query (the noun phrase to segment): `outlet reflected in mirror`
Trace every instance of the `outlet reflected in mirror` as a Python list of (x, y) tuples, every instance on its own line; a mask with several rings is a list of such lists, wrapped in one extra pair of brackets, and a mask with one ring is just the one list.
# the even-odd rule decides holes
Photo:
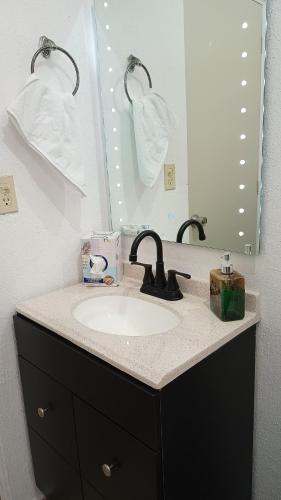
[(183, 243), (230, 250), (250, 255), (258, 253), (259, 248), (264, 72), (265, 46), (265, 0), (214, 0), (207, 2), (200, 0), (108, 0), (106, 9), (102, 0), (95, 0), (94, 7), (102, 106), (104, 118), (106, 156), (111, 207), (112, 227), (132, 235), (144, 229), (152, 229), (158, 232), (163, 240), (176, 241), (179, 229), (186, 220), (193, 218), (203, 224), (206, 240), (201, 239), (194, 224), (183, 234)]

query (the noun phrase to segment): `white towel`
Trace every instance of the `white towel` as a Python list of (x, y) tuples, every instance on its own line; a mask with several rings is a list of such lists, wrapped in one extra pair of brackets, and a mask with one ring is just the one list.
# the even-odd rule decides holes
[(167, 154), (169, 143), (169, 138), (176, 125), (176, 119), (165, 100), (158, 94), (152, 92), (138, 99), (133, 99), (132, 106), (132, 113), (134, 125), (134, 129), (139, 175), (144, 185), (151, 188), (156, 182), (164, 163)]
[(59, 91), (41, 81), (37, 75), (33, 74), (28, 79), (24, 87), (15, 100), (7, 109), (9, 116), (11, 120), (27, 143), (32, 148), (51, 164), (84, 194), (84, 174), (81, 159), (79, 143), (79, 128), (76, 105), (76, 101), (71, 93)]

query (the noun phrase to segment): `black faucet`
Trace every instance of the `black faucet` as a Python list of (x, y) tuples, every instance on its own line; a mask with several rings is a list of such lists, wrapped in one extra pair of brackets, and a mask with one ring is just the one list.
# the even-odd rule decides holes
[(132, 245), (129, 260), (132, 263), (137, 263), (138, 266), (142, 264), (138, 263), (137, 262), (137, 253), (140, 242), (146, 237), (152, 237), (156, 244), (157, 253), (156, 270), (155, 278), (154, 282), (154, 286), (160, 289), (165, 287), (167, 282), (166, 281), (163, 258), (163, 247), (161, 239), (159, 235), (155, 231), (149, 230), (145, 230), (137, 235)]
[(194, 225), (197, 227), (199, 234), (199, 240), (202, 241), (206, 239), (206, 236), (204, 231), (203, 226), (198, 220), (194, 219), (190, 219), (186, 221), (185, 221), (180, 228), (177, 234), (177, 237), (176, 242), (178, 243), (182, 243), (183, 236), (185, 231), (190, 225)]
[[(168, 283), (166, 279), (163, 257), (163, 245), (160, 236), (155, 231), (149, 230), (145, 230), (136, 236), (136, 237), (132, 244), (129, 259), (132, 265), (138, 265), (145, 268), (145, 272), (142, 285), (140, 291), (143, 293), (167, 300), (173, 301), (182, 299), (183, 297), (176, 279), (176, 275), (180, 275), (188, 279), (192, 278), (189, 274), (178, 272), (174, 270), (168, 271)], [(138, 262), (137, 259), (137, 253), (140, 242), (146, 237), (152, 237), (156, 243), (157, 253), (156, 270), (155, 277), (152, 271), (152, 265)]]

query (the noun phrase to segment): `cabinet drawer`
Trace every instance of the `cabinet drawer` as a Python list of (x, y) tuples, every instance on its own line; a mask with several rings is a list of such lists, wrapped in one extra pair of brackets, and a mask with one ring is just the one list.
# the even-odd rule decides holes
[(160, 432), (160, 399), (159, 392), (150, 388), (128, 376), (92, 355), (72, 344), (61, 337), (25, 318), (17, 315), (14, 320), (18, 349), (19, 354), (24, 358), (61, 383), (72, 392), (77, 395), (134, 435), (153, 449), (160, 449), (161, 445)]
[(35, 478), (37, 486), (44, 494), (48, 500), (82, 500), (81, 482), (79, 475), (42, 440), (33, 430), (29, 428), (29, 433), (34, 470)]
[[(85, 403), (75, 397), (75, 414), (79, 447), (80, 461), (82, 473), (93, 486), (108, 500), (160, 500), (161, 480), (160, 455), (151, 450)], [(102, 469), (104, 464), (108, 466), (116, 463), (116, 468), (112, 470), (110, 478), (106, 476)]]
[(62, 455), (65, 459), (74, 465), (78, 467), (73, 411), (72, 395), (66, 389), (23, 359), (19, 358), (20, 369), (22, 382), (27, 421), (29, 426), (33, 428), (36, 432)]
[(83, 488), (84, 500), (105, 500), (104, 497), (101, 496), (87, 481), (83, 480)]

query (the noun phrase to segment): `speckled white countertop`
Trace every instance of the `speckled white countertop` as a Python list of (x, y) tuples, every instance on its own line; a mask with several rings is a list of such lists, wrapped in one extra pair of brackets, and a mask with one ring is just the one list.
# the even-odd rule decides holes
[[(187, 286), (183, 280), (182, 290), (188, 288), (188, 293), (184, 293), (184, 299), (176, 302), (168, 302), (139, 293), (140, 282), (134, 278), (126, 277), (120, 287), (104, 288), (92, 288), (79, 284), (52, 292), (25, 302), (17, 307), (17, 312), (58, 334), (73, 343), (135, 378), (156, 389), (160, 389), (223, 345), (245, 330), (259, 321), (258, 300), (258, 294), (248, 293), (247, 298), (248, 309), (243, 320), (232, 322), (221, 322), (210, 310), (206, 283), (189, 280)], [(73, 308), (80, 302), (86, 299), (109, 294), (126, 295), (163, 305), (177, 314), (181, 320), (179, 325), (166, 333), (142, 337), (131, 337), (110, 335), (94, 331), (80, 324), (72, 315)]]

